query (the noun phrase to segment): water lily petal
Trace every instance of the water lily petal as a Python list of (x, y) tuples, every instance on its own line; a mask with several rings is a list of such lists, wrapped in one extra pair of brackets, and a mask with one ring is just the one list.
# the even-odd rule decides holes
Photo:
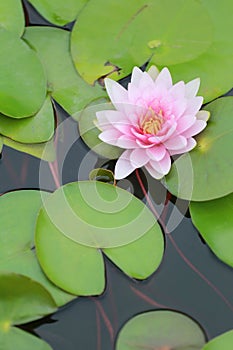
[(154, 161), (150, 160), (149, 164), (159, 173), (165, 175), (170, 171), (171, 165), (171, 160), (170, 156), (168, 152), (166, 152), (165, 155), (162, 160), (158, 161)]
[(185, 83), (183, 81), (179, 81), (179, 82), (172, 86), (169, 90), (169, 95), (170, 95), (175, 99), (183, 99), (185, 94)]
[(200, 85), (200, 78), (197, 78), (187, 83), (185, 87), (186, 89), (185, 93), (185, 97), (189, 99), (195, 97), (199, 89)]
[(187, 115), (183, 116), (177, 120), (177, 127), (176, 129), (178, 134), (180, 134), (182, 133), (189, 128), (195, 123), (196, 119), (193, 115)]
[(196, 140), (194, 138), (190, 138), (188, 139), (187, 140), (187, 144), (183, 149), (177, 150), (169, 150), (169, 152), (171, 156), (174, 155), (182, 154), (190, 151), (194, 148), (197, 144)]
[(151, 160), (159, 161), (163, 158), (164, 158), (166, 151), (165, 147), (162, 145), (159, 145), (146, 149), (146, 151), (148, 155)]
[(164, 177), (164, 175), (160, 173), (152, 167), (150, 163), (146, 164), (145, 167), (146, 169), (152, 177), (158, 180)]
[(155, 86), (159, 87), (160, 88), (164, 88), (169, 89), (172, 85), (172, 80), (171, 75), (168, 69), (164, 67), (157, 77), (155, 81)]
[[(107, 78), (104, 81), (107, 92), (113, 104), (117, 110), (124, 110), (124, 104), (125, 104), (129, 103), (128, 98), (128, 93), (126, 89), (118, 83), (111, 79)], [(123, 103), (123, 107), (122, 105)]]
[(132, 151), (130, 157), (130, 161), (133, 166), (135, 166), (135, 168), (139, 168), (145, 165), (149, 160), (149, 156), (147, 154), (145, 149), (139, 148)]
[(195, 122), (190, 128), (183, 132), (183, 135), (187, 138), (189, 138), (198, 134), (206, 127), (206, 122), (202, 120), (196, 120)]
[(123, 135), (121, 134), (116, 140), (115, 146), (116, 145), (121, 148), (128, 149), (132, 149), (137, 148), (139, 147), (134, 137), (130, 135)]
[(111, 129), (103, 131), (99, 136), (100, 140), (101, 140), (106, 143), (113, 145), (117, 145), (117, 143), (121, 135), (122, 135), (121, 132), (120, 132), (114, 128), (111, 128)]
[(199, 110), (201, 107), (203, 103), (203, 97), (199, 96), (195, 97), (189, 100), (188, 101), (187, 107), (185, 111), (186, 114), (191, 114), (196, 115)]
[(118, 160), (115, 167), (115, 179), (118, 180), (122, 179), (126, 177), (130, 174), (136, 169), (130, 161), (131, 150), (126, 150), (126, 151), (122, 153), (122, 154)]
[(154, 81), (155, 81), (159, 74), (159, 72), (158, 68), (154, 65), (152, 65), (148, 70), (148, 74), (150, 75), (153, 80)]
[[(132, 73), (131, 79), (131, 83), (129, 83), (129, 85), (138, 87), (143, 75), (143, 71), (139, 68), (138, 67), (134, 67)], [(128, 87), (129, 89), (129, 86)]]
[(187, 143), (187, 138), (181, 135), (178, 135), (164, 142), (164, 146), (169, 150), (178, 150), (183, 148), (186, 147)]

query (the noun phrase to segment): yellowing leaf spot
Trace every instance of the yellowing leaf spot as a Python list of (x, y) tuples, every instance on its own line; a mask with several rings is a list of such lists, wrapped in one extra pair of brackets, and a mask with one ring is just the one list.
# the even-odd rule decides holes
[(0, 327), (3, 331), (3, 332), (7, 333), (10, 329), (11, 325), (10, 321), (5, 321), (1, 323), (0, 326)]
[(150, 49), (158, 48), (162, 44), (160, 40), (151, 40), (153, 41), (149, 41), (147, 44)]

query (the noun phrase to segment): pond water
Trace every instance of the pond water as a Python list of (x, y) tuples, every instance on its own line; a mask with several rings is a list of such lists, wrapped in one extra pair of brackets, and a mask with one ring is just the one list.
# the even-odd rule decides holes
[[(172, 212), (172, 218), (180, 223), (166, 240), (165, 254), (162, 263), (156, 273), (147, 280), (142, 282), (134, 281), (126, 276), (105, 258), (107, 287), (104, 294), (98, 297), (81, 297), (59, 310), (56, 314), (25, 326), (24, 329), (35, 333), (50, 343), (54, 350), (73, 350), (77, 349), (100, 350), (109, 350), (114, 349), (114, 343), (117, 334), (125, 322), (137, 314), (145, 311), (164, 308), (180, 311), (195, 319), (203, 328), (208, 340), (228, 330), (233, 328), (233, 270), (218, 260), (211, 252), (207, 245), (203, 242), (188, 216), (180, 213), (185, 211), (186, 203), (178, 200), (175, 205), (170, 201), (167, 219)], [(39, 188), (39, 171), (42, 161), (4, 146), (3, 154), (0, 163), (0, 192), (4, 193), (11, 190)], [(89, 170), (99, 165), (101, 161), (97, 156), (90, 151), (78, 136), (76, 122), (70, 121), (68, 128), (75, 130), (77, 140), (72, 146), (64, 161), (62, 173), (62, 180), (63, 184), (80, 179), (88, 179)], [(143, 197), (135, 177), (131, 176), (128, 181), (122, 181), (120, 185), (125, 188), (134, 190), (136, 196)], [(158, 185), (152, 188), (149, 186), (151, 197), (156, 201), (164, 199), (164, 189)], [(29, 16), (30, 24), (46, 24), (31, 7), (27, 5)], [(48, 174), (43, 184), (43, 190), (52, 191), (56, 188), (48, 168)], [(68, 115), (57, 105), (58, 117), (64, 119)], [(84, 166), (81, 160), (86, 156)]]

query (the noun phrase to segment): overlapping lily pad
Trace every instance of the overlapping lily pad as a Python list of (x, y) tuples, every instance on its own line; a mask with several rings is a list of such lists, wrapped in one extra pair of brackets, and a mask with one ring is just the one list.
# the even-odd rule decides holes
[(42, 195), (44, 199), (49, 196), (49, 193), (32, 190), (13, 191), (0, 197), (0, 215), (1, 219), (0, 232), (0, 238), (1, 242), (0, 249), (0, 271), (4, 271), (18, 273), (27, 276), (40, 283), (50, 292), (57, 304), (59, 306), (63, 305), (75, 297), (64, 292), (51, 283), (46, 277), (42, 271), (35, 256), (35, 251), (32, 249), (34, 245), (34, 238), (35, 224), (38, 213), (42, 203)]
[(108, 102), (107, 104), (107, 99), (100, 99), (96, 101), (92, 105), (87, 106), (81, 113), (77, 113), (72, 117), (79, 122), (78, 126), (80, 135), (89, 148), (96, 153), (103, 157), (111, 159), (119, 158), (123, 151), (121, 148), (114, 146), (105, 143), (99, 139), (99, 135), (102, 131), (95, 125), (96, 119), (96, 112), (101, 110), (108, 109), (112, 109), (112, 107)]
[(0, 307), (1, 311), (0, 316), (0, 348), (6, 350), (18, 349), (19, 350), (29, 350), (33, 349), (38, 350), (51, 350), (51, 347), (43, 341), (15, 327), (14, 326), (23, 324), (35, 320), (39, 319), (45, 315), (52, 313), (56, 311), (56, 304), (47, 290), (38, 283), (24, 276), (13, 274), (0, 274)]
[(106, 95), (103, 89), (98, 85), (93, 87), (84, 82), (75, 69), (71, 57), (69, 49), (70, 33), (67, 31), (61, 29), (48, 27), (28, 27), (24, 35), (25, 40), (29, 42), (36, 49), (41, 60), (42, 61), (46, 71), (48, 83), (48, 88), (52, 96), (68, 113), (72, 114), (81, 110), (89, 103), (93, 100)]
[[(232, 14), (233, 10), (233, 4), (231, 0), (216, 1), (202, 0), (200, 2), (205, 7), (209, 14), (214, 27), (214, 33), (213, 42), (210, 48), (206, 52), (189, 62), (176, 65), (169, 65), (169, 68), (175, 81), (183, 80), (188, 81), (197, 77), (201, 77), (200, 95), (204, 96), (206, 102), (210, 101), (219, 96), (220, 96), (228, 91), (232, 88), (233, 76), (232, 64), (233, 56), (233, 36), (228, 34), (233, 32)], [(155, 55), (152, 60), (155, 65), (157, 63)]]
[(0, 86), (0, 112), (8, 116), (15, 118), (21, 118), (31, 116), (38, 112), (44, 102), (46, 95), (46, 77), (42, 65), (34, 51), (22, 40), (18, 38), (15, 34), (0, 28), (0, 47), (2, 48), (0, 52), (0, 69), (1, 73)]
[(206, 129), (201, 134), (196, 137), (197, 141), (197, 146), (189, 153), (184, 154), (177, 160), (173, 164), (170, 172), (166, 178), (166, 185), (170, 191), (178, 197), (185, 199), (196, 201), (204, 201), (219, 198), (233, 192), (233, 177), (228, 174), (233, 174), (232, 151), (233, 123), (233, 96), (218, 99), (208, 105), (204, 108), (209, 111), (211, 115)]
[(40, 110), (35, 116), (27, 118), (17, 119), (10, 118), (0, 114), (0, 134), (1, 134), (21, 143), (40, 143), (45, 142), (52, 138), (54, 131), (55, 124), (53, 107), (50, 100), (50, 97), (47, 97), (44, 104)]
[(204, 346), (202, 350), (232, 350), (233, 338), (233, 330), (231, 330), (215, 338), (210, 341)]
[(9, 0), (5, 1), (1, 1), (0, 4), (0, 23), (1, 27), (13, 32), (18, 36), (20, 37), (23, 33), (24, 29), (24, 14), (22, 5), (21, 1), (17, 0)]
[(62, 26), (68, 23), (74, 21), (77, 16), (78, 13), (82, 8), (88, 0), (65, 0), (67, 1), (61, 0), (29, 0), (30, 3), (40, 12), (42, 16), (44, 16), (47, 20), (56, 25)]
[(53, 140), (52, 140), (48, 142), (35, 144), (30, 144), (17, 142), (11, 139), (6, 137), (2, 137), (3, 144), (18, 151), (26, 153), (43, 160), (51, 162), (55, 160), (56, 156), (56, 153), (54, 144)]
[(153, 311), (137, 315), (128, 322), (119, 333), (116, 346), (116, 350), (158, 349), (159, 350), (201, 350), (205, 342), (205, 336), (200, 326), (188, 317), (180, 313), (166, 310), (166, 311), (161, 310), (159, 311)]
[(61, 288), (78, 295), (100, 294), (104, 288), (104, 265), (101, 250), (119, 267), (128, 275), (133, 278), (144, 279), (151, 275), (159, 266), (163, 255), (164, 242), (160, 227), (152, 214), (145, 205), (130, 193), (112, 185), (93, 181), (82, 181), (68, 184), (58, 189), (45, 203), (39, 215), (36, 230), (36, 247), (39, 261), (43, 269), (50, 279)]
[(232, 214), (233, 206), (233, 194), (228, 195), (228, 196), (215, 200), (204, 202), (192, 202), (190, 205), (190, 211), (193, 223), (196, 226), (200, 233), (211, 249), (220, 259), (229, 265), (233, 267), (233, 256), (232, 252), (233, 240), (233, 218)]
[(81, 13), (73, 29), (71, 41), (71, 51), (77, 69), (81, 75), (89, 84), (101, 77), (107, 75), (117, 79), (130, 74), (134, 65), (141, 66), (153, 57), (156, 57), (156, 63), (165, 65), (170, 64), (175, 64), (191, 60), (207, 50), (212, 40), (212, 24), (206, 9), (197, 1), (172, 0), (158, 1), (144, 0), (128, 2), (121, 0), (116, 2), (99, 0), (96, 7), (96, 0), (90, 0)]

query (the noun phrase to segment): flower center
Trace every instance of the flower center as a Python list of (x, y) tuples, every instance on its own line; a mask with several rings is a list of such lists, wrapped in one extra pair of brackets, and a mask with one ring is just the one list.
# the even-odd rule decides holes
[(143, 133), (155, 135), (161, 130), (164, 120), (163, 116), (162, 115), (162, 111), (160, 111), (157, 115), (154, 110), (150, 107), (145, 115), (143, 116), (141, 124), (141, 128), (143, 132)]

